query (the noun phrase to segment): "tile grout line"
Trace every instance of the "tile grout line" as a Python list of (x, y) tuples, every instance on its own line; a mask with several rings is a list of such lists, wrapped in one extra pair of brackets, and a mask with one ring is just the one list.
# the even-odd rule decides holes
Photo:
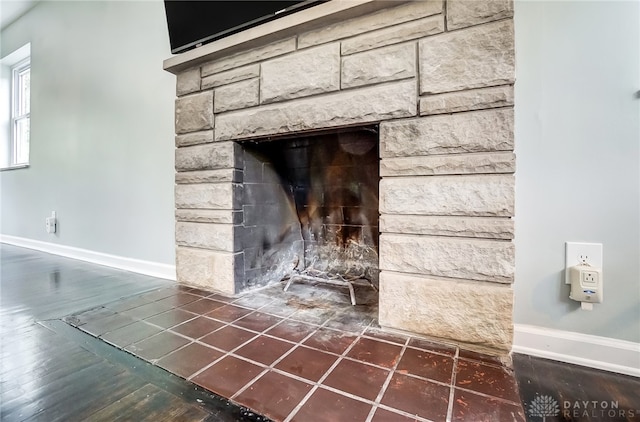
[[(264, 313), (281, 319), (278, 323), (268, 327), (264, 330), (260, 332), (243, 327), (234, 325), (234, 323), (256, 312), (272, 303), (273, 301), (256, 309), (235, 305), (244, 309), (251, 310), (251, 312), (230, 322), (216, 319), (212, 317), (207, 316), (208, 313), (216, 311), (214, 310), (204, 314), (183, 310), (194, 315), (194, 317), (168, 328), (163, 327), (148, 321), (145, 319), (135, 318), (136, 322), (142, 322), (157, 328), (161, 329), (161, 331), (148, 337), (132, 343), (122, 348), (122, 350), (126, 350), (125, 348), (137, 343), (157, 336), (165, 332), (169, 332), (190, 341), (190, 343), (184, 345), (156, 359), (146, 360), (154, 365), (161, 359), (174, 353), (194, 343), (210, 347), (225, 353), (224, 357), (242, 347), (247, 343), (254, 340), (259, 336), (263, 335), (278, 340), (290, 341), (272, 336), (265, 333), (265, 332), (286, 321), (301, 322), (316, 328), (298, 343), (291, 342), (294, 346), (288, 354), (299, 345), (306, 340), (320, 328), (323, 328), (331, 319), (331, 318), (320, 325), (297, 320), (293, 320), (290, 318), (295, 312), (286, 317), (283, 317), (266, 313)], [(226, 351), (206, 343), (200, 341), (201, 339), (222, 329), (228, 326), (231, 326), (248, 331), (257, 335), (230, 351)], [(213, 320), (224, 324), (224, 325), (204, 335), (197, 338), (193, 338), (172, 330), (175, 327), (197, 319), (199, 317), (201, 317)], [(151, 318), (173, 310), (180, 310), (181, 307), (194, 302), (190, 302), (185, 304), (174, 307), (160, 313), (149, 316), (146, 318)], [(231, 305), (234, 303), (229, 303), (217, 301), (224, 304), (221, 308), (227, 305)], [(118, 311), (114, 311), (114, 315), (123, 315), (123, 313)], [(99, 336), (86, 332), (96, 338), (101, 338), (101, 335)], [(220, 359), (218, 359), (204, 369), (207, 369)], [(158, 300), (166, 300), (169, 296)], [(311, 347), (309, 347), (315, 350), (322, 350)], [(188, 379), (190, 378), (198, 374), (193, 374)], [(124, 316), (127, 316), (125, 312)], [(108, 334), (108, 332), (103, 334)]]
[(369, 422), (371, 421), (382, 398), (383, 397), (397, 368), (404, 355), (406, 349), (410, 340), (409, 336), (405, 341), (399, 354), (396, 362), (390, 370), (388, 375), (379, 392), (375, 400), (375, 404), (372, 408), (365, 422)]
[[(243, 347), (257, 338), (260, 337), (261, 333), (256, 333), (252, 331), (247, 331), (255, 335), (244, 342), (240, 344), (234, 348), (228, 351), (226, 351), (214, 346), (203, 342), (195, 341), (199, 343), (216, 349), (222, 351), (224, 355), (197, 371), (186, 379), (190, 380), (205, 371), (224, 358), (230, 356), (235, 351)], [(228, 323), (224, 326), (200, 338), (202, 338), (214, 333), (226, 327), (231, 326), (235, 328), (240, 328), (231, 324), (233, 323)], [(233, 321), (237, 321), (239, 318)], [(235, 358), (235, 355), (231, 356)], [(265, 364), (261, 364), (262, 367)]]
[[(203, 345), (219, 350), (227, 356), (229, 355), (258, 366), (266, 367), (266, 369), (308, 384), (316, 385), (317, 383), (302, 377), (287, 372), (274, 367), (280, 362), (286, 358), (290, 354), (301, 346), (313, 350), (329, 354), (338, 357), (342, 356), (337, 354), (302, 344), (315, 334), (320, 327), (316, 329), (308, 334), (297, 343), (290, 341), (267, 335), (263, 333), (259, 336), (284, 341), (293, 345), (293, 347), (270, 365), (268, 366), (262, 363), (234, 353), (237, 349), (230, 352), (225, 352), (225, 351), (205, 343)], [(344, 356), (342, 360), (346, 359), (352, 361), (357, 362), (378, 368), (386, 370), (389, 369)], [(244, 391), (253, 382), (267, 371), (264, 371), (241, 389)], [(234, 396), (234, 397), (242, 393), (242, 391), (238, 391)], [(360, 397), (352, 396), (361, 400), (367, 400)], [(354, 340), (354, 345), (357, 340), (359, 336), (356, 336), (356, 340)], [(343, 394), (350, 395), (350, 393), (343, 392)], [(273, 326), (266, 329), (270, 330)], [(332, 387), (324, 386), (328, 388)]]
[(377, 409), (381, 409), (389, 411), (393, 413), (397, 413), (412, 419), (413, 421), (418, 422), (434, 422), (434, 421), (417, 415), (409, 413), (400, 409), (395, 408), (384, 404), (380, 404), (375, 408)]
[[(220, 361), (224, 358), (229, 356), (241, 359), (250, 363), (257, 363), (259, 366), (266, 367), (266, 365), (251, 360), (242, 356), (233, 354), (234, 352), (261, 336), (267, 331), (283, 322), (284, 320), (267, 328), (261, 332), (258, 332), (233, 325), (233, 323), (253, 313), (252, 312), (231, 322), (227, 322), (224, 326), (219, 328), (204, 336), (200, 337), (200, 339), (220, 330), (225, 327), (230, 326), (248, 331), (256, 335), (229, 351), (226, 351), (198, 340), (194, 341), (194, 342), (211, 347), (224, 353), (221, 357), (192, 374), (186, 379), (191, 380)], [(289, 354), (316, 332), (316, 331), (323, 326), (320, 326), (311, 332), (299, 342), (294, 344), (294, 345), (285, 355)], [(255, 379), (246, 384), (242, 389), (244, 391)], [(284, 355), (278, 360), (278, 362), (284, 358)], [(233, 395), (235, 397), (239, 392)], [(275, 361), (272, 365), (276, 365)], [(269, 370), (268, 366), (265, 370)]]
[[(161, 334), (170, 331), (170, 328), (163, 327), (145, 320), (140, 319), (132, 323), (116, 329), (112, 331), (108, 331), (99, 335), (94, 334), (84, 330), (80, 327), (75, 327), (95, 338), (117, 347), (118, 349), (132, 353), (136, 356), (146, 361), (155, 365), (155, 362), (193, 343), (194, 339), (172, 331), (171, 333), (190, 341), (190, 342), (173, 350), (157, 359), (145, 359), (132, 351), (125, 349), (133, 345), (160, 335)], [(161, 330), (159, 332), (123, 346), (121, 346), (103, 337), (122, 328), (125, 328), (139, 322)], [(191, 321), (196, 318), (193, 318), (185, 322)], [(123, 315), (117, 311), (116, 314)], [(151, 318), (160, 314), (158, 314), (150, 317)], [(176, 307), (171, 309), (177, 309)]]
[[(269, 336), (265, 332), (271, 329), (289, 319), (289, 317), (283, 317), (272, 315), (282, 319), (280, 322), (268, 327), (264, 331), (259, 332), (234, 325), (233, 323), (258, 311), (258, 309), (254, 309), (248, 314), (238, 318), (230, 322), (215, 319), (215, 318), (206, 316), (206, 314), (194, 314), (197, 316), (191, 320), (193, 320), (199, 316), (223, 323), (224, 325), (196, 339), (191, 338), (180, 333), (166, 329), (163, 331), (169, 331), (179, 336), (192, 341), (192, 342), (163, 356), (163, 358), (191, 344), (196, 343), (219, 351), (224, 354), (220, 357), (192, 374), (186, 379), (190, 381), (197, 376), (217, 363), (224, 358), (228, 356), (236, 357), (249, 362), (250, 363), (257, 363), (260, 367), (265, 365), (232, 353), (236, 351), (260, 336), (267, 336), (279, 340), (283, 340), (276, 337)], [(217, 347), (201, 341), (201, 339), (222, 329), (229, 326), (232, 326), (255, 334), (254, 336), (230, 351), (226, 351)], [(326, 320), (323, 325), (309, 324), (317, 327), (312, 331), (298, 343), (291, 342), (294, 346), (286, 355), (290, 353), (305, 341), (320, 328), (330, 320)], [(270, 303), (260, 307), (268, 306)], [(156, 362), (162, 358), (154, 360)], [(228, 303), (225, 305), (229, 305), (232, 303)], [(243, 308), (247, 310), (251, 308)], [(153, 336), (160, 334), (159, 332)], [(243, 390), (247, 387), (246, 385)]]
[[(290, 422), (291, 420), (299, 411), (320, 386), (322, 383), (335, 368), (341, 362), (343, 358), (355, 345), (360, 339), (364, 333), (371, 323), (363, 328), (354, 340), (327, 370), (324, 374), (315, 384), (311, 389), (288, 415), (283, 422)], [(328, 319), (323, 325), (324, 327), (329, 321)]]
[[(325, 326), (328, 321), (321, 325), (317, 325), (309, 323), (304, 323), (313, 326), (314, 330), (301, 340), (296, 342), (269, 334), (266, 332), (286, 321), (286, 318), (275, 324), (260, 332), (243, 327), (234, 325), (233, 323), (215, 319), (202, 314), (193, 314), (196, 315), (192, 318), (168, 328), (163, 327), (145, 320), (140, 320), (135, 322), (142, 322), (150, 326), (160, 329), (162, 331), (124, 346), (113, 345), (123, 349), (134, 344), (157, 336), (165, 332), (169, 332), (190, 341), (191, 342), (174, 350), (153, 361), (158, 361), (181, 350), (194, 343), (211, 348), (227, 354), (237, 350), (237, 348), (231, 351), (226, 351), (202, 341), (202, 338), (221, 330), (226, 327), (231, 326), (268, 338), (291, 344), (294, 346), (292, 352), (299, 345), (314, 350), (337, 356), (341, 356), (339, 354), (308, 345), (302, 344), (320, 329), (322, 328), (351, 335), (355, 333), (328, 327)], [(211, 331), (201, 336), (194, 338), (173, 330), (176, 327), (193, 321), (199, 317), (206, 318), (224, 325)], [(390, 341), (367, 336), (362, 334), (355, 339), (363, 338), (381, 342), (397, 346), (401, 345)], [(388, 368), (368, 362), (359, 361), (359, 360), (345, 356), (344, 359), (360, 363), (382, 369), (389, 370)], [(416, 378), (423, 379), (423, 377), (411, 374), (406, 374)], [(110, 342), (100, 336), (96, 336), (90, 333), (87, 333), (108, 342)], [(240, 356), (245, 360), (255, 363), (255, 361)], [(235, 322), (243, 318), (242, 316), (233, 322)], [(243, 347), (245, 343), (237, 347)], [(255, 339), (255, 335), (250, 341), (249, 342)], [(296, 322), (301, 322), (296, 320), (290, 320)], [(281, 359), (273, 364), (277, 364)], [(365, 330), (369, 328), (368, 325)], [(287, 352), (287, 355), (291, 352)], [(432, 380), (438, 383), (438, 381)]]
[[(429, 382), (429, 383), (438, 385), (446, 387), (448, 387), (452, 384), (448, 382), (443, 382), (435, 379), (422, 376), (421, 376), (407, 372), (402, 374), (404, 376), (415, 379)], [(452, 358), (450, 357), (450, 359), (454, 359)], [(390, 368), (385, 368), (388, 369)], [(468, 390), (471, 391), (473, 390)]]
[(521, 404), (519, 401), (517, 402), (493, 395), (470, 389), (457, 386), (455, 389), (477, 395), (483, 397), (491, 399), (502, 402), (504, 404), (509, 404), (516, 405)]
[[(298, 342), (293, 344), (291, 348), (281, 356), (273, 362), (262, 372), (257, 376), (251, 380), (235, 393), (230, 399), (233, 399), (244, 392), (247, 389), (259, 378), (265, 374), (270, 371), (275, 370), (275, 366), (283, 360), (301, 346), (302, 346), (302, 343), (315, 334), (320, 327), (312, 331)], [(271, 326), (264, 330), (259, 336), (263, 336), (268, 338), (272, 338), (263, 333), (280, 324), (280, 323)], [(238, 355), (234, 355), (235, 357), (242, 358), (250, 363), (256, 362)], [(229, 352), (230, 354), (233, 352)]]
[[(244, 346), (260, 336), (259, 332), (244, 342), (240, 344), (231, 350), (230, 351), (226, 351), (215, 346), (202, 342), (198, 340), (193, 341), (206, 346), (211, 347), (224, 353), (221, 357), (192, 374), (187, 379), (191, 381), (192, 379), (211, 367), (218, 362), (224, 358), (232, 354), (232, 352)], [(232, 326), (230, 322), (228, 324), (200, 338), (205, 337), (226, 327)], [(239, 328), (234, 326), (233, 326), (235, 328)]]
[[(310, 333), (297, 343), (289, 342), (293, 346), (270, 365), (265, 364), (235, 353), (239, 349), (259, 337), (263, 337), (272, 338), (278, 340), (284, 340), (276, 337), (271, 337), (264, 334), (260, 334), (240, 345), (231, 351), (227, 351), (197, 340), (171, 352), (163, 357), (169, 356), (177, 351), (190, 345), (196, 343), (223, 353), (223, 355), (210, 364), (190, 376), (189, 379), (212, 366), (224, 357), (230, 356), (264, 368), (262, 372), (240, 389), (232, 398), (240, 394), (259, 378), (269, 371), (273, 371), (282, 375), (310, 384), (321, 384), (321, 381), (315, 382), (288, 372), (275, 368), (275, 366), (295, 350), (302, 346), (309, 349), (329, 354), (339, 358), (338, 363), (344, 360), (355, 362), (387, 371), (391, 371), (391, 369), (337, 354), (303, 344), (307, 339), (315, 334), (317, 330)], [(329, 386), (322, 384), (323, 388), (333, 391), (369, 404), (375, 404), (375, 402)], [(409, 377), (428, 381), (432, 383), (444, 386), (450, 386), (450, 384), (428, 378), (422, 377), (412, 374), (404, 374)], [(463, 390), (491, 398), (496, 398), (509, 403), (513, 403), (511, 401), (472, 390), (463, 389)], [(402, 410), (384, 405), (381, 405), (397, 412), (402, 412)], [(364, 336), (357, 336), (349, 351), (359, 338), (368, 338)]]
[[(242, 387), (229, 397), (229, 400), (234, 400), (245, 391), (255, 382), (264, 375), (270, 372), (271, 368), (267, 367), (266, 367), (256, 376), (252, 379), (250, 380)], [(232, 355), (236, 358), (238, 356)]]
[(446, 417), (446, 422), (452, 422), (453, 407), (455, 391), (456, 377), (458, 365), (459, 351), (461, 350), (457, 347), (454, 359), (454, 364), (452, 368), (452, 374), (451, 378), (449, 398)]

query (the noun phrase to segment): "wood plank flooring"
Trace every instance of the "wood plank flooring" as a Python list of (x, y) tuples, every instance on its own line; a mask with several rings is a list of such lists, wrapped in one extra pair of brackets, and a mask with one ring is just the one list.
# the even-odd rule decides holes
[(59, 320), (63, 316), (132, 295), (173, 285), (167, 281), (1, 244), (0, 301), (0, 420), (5, 421), (118, 421), (261, 421), (265, 419), (208, 392), (186, 381), (75, 329)]
[(558, 405), (557, 412), (551, 408), (545, 418), (545, 422), (567, 421), (591, 421), (595, 422), (628, 421), (640, 421), (640, 378), (622, 375), (525, 355), (514, 354), (513, 358), (515, 371), (525, 412), (529, 421), (539, 421), (543, 418), (531, 414), (531, 403), (538, 397), (548, 397)]

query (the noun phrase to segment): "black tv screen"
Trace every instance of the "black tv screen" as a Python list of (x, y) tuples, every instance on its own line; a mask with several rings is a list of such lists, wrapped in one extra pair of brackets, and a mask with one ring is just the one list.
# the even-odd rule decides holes
[(228, 1), (206, 0), (197, 1), (165, 0), (165, 9), (169, 33), (171, 52), (176, 54), (265, 22), (297, 11), (314, 5), (321, 2), (305, 0), (277, 1), (265, 0), (261, 1), (245, 0)]

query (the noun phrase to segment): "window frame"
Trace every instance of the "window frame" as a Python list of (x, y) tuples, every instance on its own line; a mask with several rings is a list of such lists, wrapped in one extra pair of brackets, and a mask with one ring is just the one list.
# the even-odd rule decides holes
[[(29, 109), (29, 148), (25, 156), (29, 162), (22, 164), (15, 164), (14, 153), (15, 149), (14, 144), (15, 124), (13, 118), (15, 114), (14, 107), (14, 97), (15, 87), (14, 68), (21, 68), (28, 64), (30, 73), (32, 69), (31, 54), (31, 42), (26, 43), (0, 58), (0, 172), (7, 170), (22, 169), (30, 167), (32, 139), (30, 115)], [(33, 85), (30, 80), (29, 99), (29, 106), (33, 97), (31, 94), (31, 88)]]
[[(11, 66), (11, 89), (10, 124), (9, 167), (21, 167), (29, 165), (30, 145), (30, 101), (31, 83), (30, 79), (31, 63), (30, 56)], [(26, 120), (29, 134), (26, 141), (26, 161), (19, 160), (21, 142), (18, 138), (19, 132), (17, 128), (20, 121)], [(20, 77), (25, 71), (29, 71), (29, 98), (25, 100), (29, 106), (25, 113), (21, 113), (21, 107), (25, 101), (22, 95), (20, 84)]]

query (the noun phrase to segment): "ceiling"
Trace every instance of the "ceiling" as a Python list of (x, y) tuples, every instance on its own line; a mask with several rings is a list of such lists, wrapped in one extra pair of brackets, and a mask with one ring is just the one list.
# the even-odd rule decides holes
[(25, 13), (39, 2), (39, 0), (0, 0), (0, 29), (3, 29)]

